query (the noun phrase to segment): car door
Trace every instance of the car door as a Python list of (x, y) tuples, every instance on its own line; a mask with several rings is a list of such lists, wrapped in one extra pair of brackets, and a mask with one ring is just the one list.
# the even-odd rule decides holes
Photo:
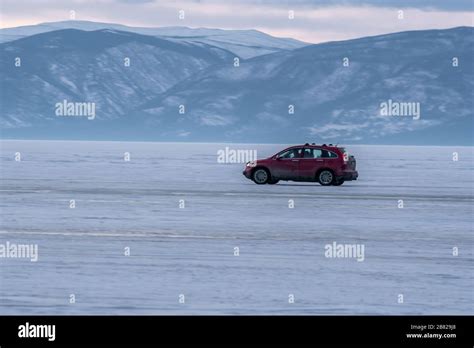
[(322, 158), (322, 150), (317, 148), (305, 148), (303, 151), (303, 158), (299, 162), (298, 175), (301, 180), (307, 181), (311, 181), (315, 180), (315, 177), (318, 170), (324, 166), (324, 158)]
[(272, 177), (283, 180), (296, 180), (298, 177), (298, 169), (299, 163), (301, 159), (302, 153), (302, 148), (294, 148), (285, 151), (277, 155), (274, 161), (272, 173)]

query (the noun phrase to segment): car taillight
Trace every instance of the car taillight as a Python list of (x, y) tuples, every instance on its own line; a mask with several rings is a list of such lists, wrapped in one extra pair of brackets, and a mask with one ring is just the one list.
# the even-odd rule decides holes
[(345, 148), (341, 147), (338, 147), (339, 151), (343, 154), (343, 159), (344, 163), (347, 163), (349, 161), (349, 157), (350, 157), (348, 152), (347, 152)]

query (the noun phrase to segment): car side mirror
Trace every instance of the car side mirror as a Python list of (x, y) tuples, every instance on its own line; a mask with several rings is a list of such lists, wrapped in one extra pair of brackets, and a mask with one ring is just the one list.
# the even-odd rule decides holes
[(275, 158), (273, 159), (280, 161), (281, 159), (281, 157), (275, 156)]

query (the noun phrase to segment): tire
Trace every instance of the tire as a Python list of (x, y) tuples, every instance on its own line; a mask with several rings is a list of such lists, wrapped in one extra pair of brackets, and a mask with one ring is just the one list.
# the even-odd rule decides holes
[(318, 174), (317, 178), (319, 183), (323, 186), (329, 186), (333, 184), (335, 180), (335, 177), (332, 171), (327, 169), (321, 170)]
[(276, 184), (280, 181), (277, 179), (272, 179), (268, 181), (268, 184), (274, 185), (272, 184)]
[(344, 180), (342, 179), (338, 180), (334, 180), (333, 185), (335, 186), (339, 186), (343, 184), (344, 182)]
[(253, 172), (252, 177), (253, 181), (257, 184), (261, 185), (269, 183), (270, 177), (269, 171), (263, 168), (258, 168)]

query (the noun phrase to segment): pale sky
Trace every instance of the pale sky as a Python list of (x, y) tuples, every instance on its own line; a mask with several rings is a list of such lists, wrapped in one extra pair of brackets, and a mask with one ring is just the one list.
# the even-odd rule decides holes
[[(313, 43), (354, 38), (408, 30), (437, 29), (474, 25), (473, 1), (469, 0), (321, 0), (289, 0), (285, 1), (267, 0), (80, 0), (1, 0), (0, 27), (4, 28), (70, 19), (70, 11), (75, 11), (75, 19), (114, 23), (145, 27), (180, 26), (231, 29), (256, 29), (277, 37), (289, 37)], [(179, 19), (179, 10), (184, 10), (184, 19)], [(289, 11), (294, 11), (294, 19), (289, 19)]]

